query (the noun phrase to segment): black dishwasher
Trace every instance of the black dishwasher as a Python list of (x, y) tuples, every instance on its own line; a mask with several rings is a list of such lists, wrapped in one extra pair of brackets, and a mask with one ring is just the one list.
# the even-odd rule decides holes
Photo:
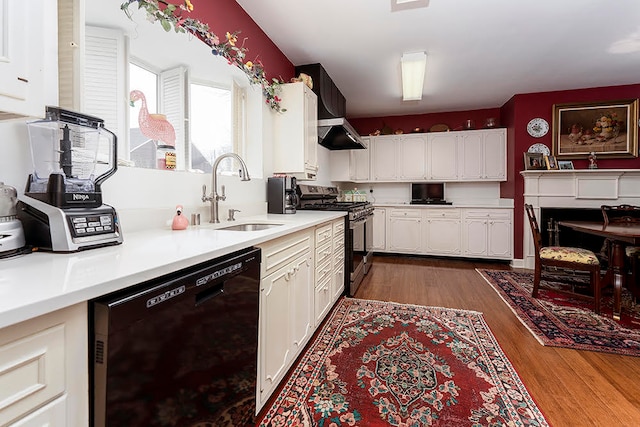
[(90, 301), (90, 323), (92, 327), (90, 363), (92, 370), (90, 377), (91, 418), (93, 426), (236, 426), (255, 425), (260, 267), (260, 249), (249, 248), (141, 284), (94, 300)]

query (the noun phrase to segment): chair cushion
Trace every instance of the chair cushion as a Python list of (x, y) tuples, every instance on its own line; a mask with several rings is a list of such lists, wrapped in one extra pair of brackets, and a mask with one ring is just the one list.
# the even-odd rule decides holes
[(625, 249), (626, 256), (630, 257), (639, 256), (640, 256), (640, 247), (636, 246), (627, 246)]
[(571, 247), (552, 246), (540, 248), (540, 259), (555, 260), (575, 263), (595, 265), (599, 264), (599, 261), (594, 252), (586, 249)]

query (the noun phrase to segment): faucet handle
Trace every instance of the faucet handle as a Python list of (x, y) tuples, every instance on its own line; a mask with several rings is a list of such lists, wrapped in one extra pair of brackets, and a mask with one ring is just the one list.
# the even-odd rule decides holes
[(211, 199), (207, 196), (206, 189), (206, 184), (203, 184), (202, 187), (202, 196), (201, 198), (202, 202), (206, 202), (210, 200)]
[(218, 197), (219, 200), (226, 200), (225, 189), (225, 185), (221, 185), (221, 195), (219, 196)]
[(228, 216), (227, 221), (235, 221), (235, 220), (234, 216), (235, 212), (241, 212), (240, 210), (234, 209), (229, 209), (228, 212)]

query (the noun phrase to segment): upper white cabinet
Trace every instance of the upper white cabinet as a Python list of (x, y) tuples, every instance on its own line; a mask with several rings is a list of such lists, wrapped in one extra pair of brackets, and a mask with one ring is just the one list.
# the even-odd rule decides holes
[(0, 120), (26, 116), (37, 117), (44, 117), (46, 105), (56, 105), (58, 92), (57, 69), (57, 2), (42, 0), (23, 2), (9, 0), (0, 0), (0, 81)]
[(281, 104), (287, 111), (278, 114), (275, 119), (274, 128), (275, 132), (274, 145), (273, 168), (275, 173), (284, 173), (295, 176), (300, 180), (315, 180), (318, 171), (317, 150), (318, 143), (317, 124), (317, 95), (302, 82), (282, 84)]
[(460, 156), (458, 157), (459, 161), (459, 180), (470, 181), (506, 181), (506, 129), (493, 129), (491, 130), (468, 131), (460, 133), (459, 137)]
[(349, 169), (351, 181), (358, 182), (366, 182), (370, 180), (370, 142), (368, 137), (362, 138), (362, 139), (362, 140), (367, 149), (363, 149), (349, 150)]
[(415, 134), (411, 135), (403, 135), (399, 137), (397, 150), (398, 152), (398, 179), (402, 181), (407, 181), (424, 180), (428, 178), (427, 173), (427, 162), (424, 161), (427, 157), (427, 138), (426, 134)]
[(332, 166), (331, 177), (333, 181), (372, 182), (401, 182), (434, 181), (452, 182), (467, 181), (506, 181), (506, 128), (451, 132), (375, 136), (369, 137), (369, 150), (351, 150), (348, 161), (345, 155), (332, 157)]
[(370, 146), (371, 164), (371, 181), (396, 181), (398, 178), (398, 172), (397, 160), (399, 153), (399, 136), (386, 136), (382, 137), (372, 137)]

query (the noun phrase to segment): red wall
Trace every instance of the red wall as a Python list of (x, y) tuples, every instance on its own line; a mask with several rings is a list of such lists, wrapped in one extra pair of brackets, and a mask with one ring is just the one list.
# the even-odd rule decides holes
[[(212, 1), (208, 0), (191, 0), (194, 10), (188, 15), (209, 25), (209, 30), (223, 40), (227, 31), (231, 33), (238, 31), (238, 43), (242, 44), (244, 38), (244, 47), (248, 49), (246, 60), (254, 61), (258, 59), (263, 63), (267, 78), (280, 78), (284, 81), (289, 81), (294, 75), (294, 66), (280, 50), (267, 36), (262, 30), (235, 0)], [(170, 0), (178, 5), (182, 1)]]

